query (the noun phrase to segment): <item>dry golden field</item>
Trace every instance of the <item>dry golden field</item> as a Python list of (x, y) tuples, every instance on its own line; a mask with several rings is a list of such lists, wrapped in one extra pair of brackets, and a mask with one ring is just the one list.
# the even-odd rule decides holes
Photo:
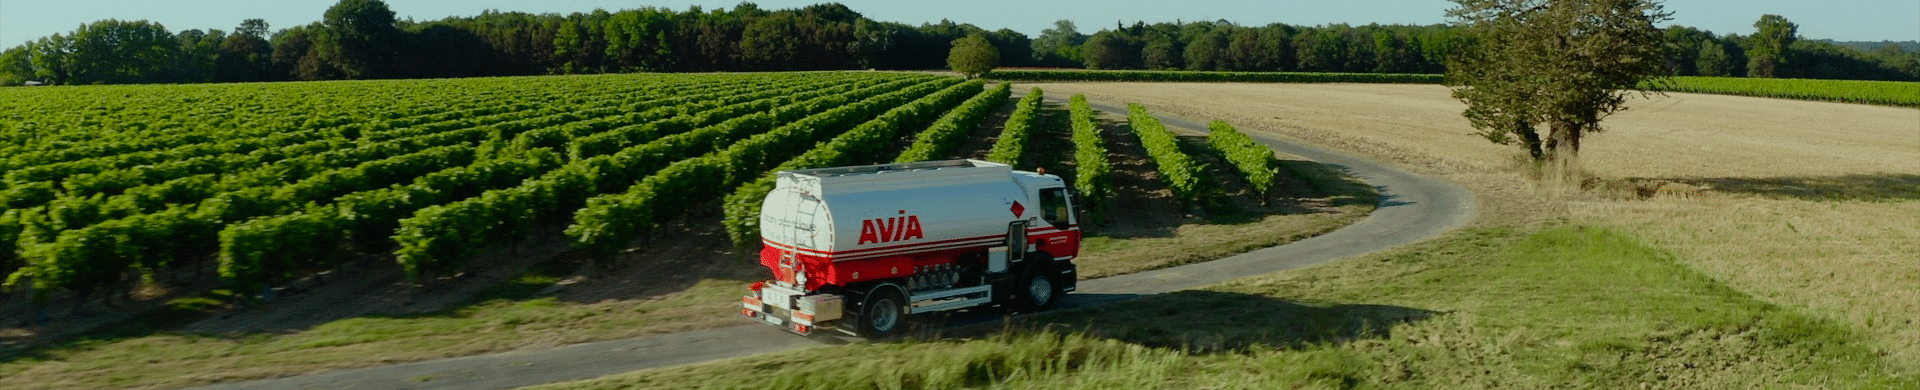
[(1482, 207), (1479, 224), (1523, 226), (1565, 220), (1614, 226), (1675, 255), (1686, 265), (1760, 299), (1845, 324), (1873, 341), (1886, 356), (1920, 368), (1920, 221), (1920, 109), (1680, 93), (1634, 99), (1630, 109), (1605, 119), (1605, 131), (1586, 138), (1577, 176), (1571, 183), (1542, 184), (1518, 161), (1515, 147), (1490, 144), (1476, 135), (1459, 113), (1465, 106), (1449, 97), (1446, 87), (1427, 85), (1157, 83), (1051, 83), (1034, 85), (1058, 95), (1086, 94), (1093, 102), (1108, 104), (1141, 103), (1160, 113), (1191, 118), (1226, 120), (1245, 130), (1262, 131), (1396, 163), (1416, 171), (1445, 177), (1478, 192)]

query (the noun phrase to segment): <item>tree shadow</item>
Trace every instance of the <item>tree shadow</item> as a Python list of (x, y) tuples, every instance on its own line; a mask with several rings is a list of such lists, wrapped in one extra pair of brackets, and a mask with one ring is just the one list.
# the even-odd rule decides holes
[(1377, 207), (1384, 208), (1402, 206), (1415, 204), (1416, 202), (1398, 200), (1400, 196), (1393, 194), (1387, 194), (1381, 196)]
[(1920, 199), (1920, 174), (1852, 174), (1836, 176), (1799, 176), (1764, 178), (1723, 177), (1719, 178), (1631, 178), (1616, 180), (1590, 179), (1581, 184), (1584, 190), (1598, 190), (1626, 197), (1644, 199), (1660, 196), (1687, 196), (1695, 193), (1708, 192), (1755, 195), (1770, 198), (1821, 201), (1887, 201)]
[[(1293, 349), (1365, 339), (1390, 339), (1393, 326), (1426, 320), (1443, 313), (1428, 310), (1388, 305), (1297, 302), (1268, 296), (1225, 292), (1192, 290), (1145, 296), (1118, 294), (1072, 294), (1096, 305), (1007, 318), (1000, 321), (975, 321), (924, 336), (979, 338), (1007, 334), (1029, 334), (1043, 332), (1081, 334), (1152, 347), (1174, 349), (1195, 353), (1226, 353), (1255, 348)], [(1125, 304), (1107, 304), (1121, 301)]]
[(1352, 175), (1349, 167), (1337, 164), (1330, 164), (1304, 160), (1280, 159), (1279, 164), (1281, 170), (1307, 189), (1309, 196), (1329, 197), (1332, 206), (1367, 205), (1379, 205), (1384, 207), (1381, 187), (1371, 185)]

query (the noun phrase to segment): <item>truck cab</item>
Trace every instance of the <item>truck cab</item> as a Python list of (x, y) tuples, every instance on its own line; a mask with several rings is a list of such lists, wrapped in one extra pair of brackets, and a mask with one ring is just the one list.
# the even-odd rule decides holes
[(894, 333), (912, 314), (994, 305), (1013, 308), (1048, 307), (1077, 286), (1077, 267), (1071, 262), (1079, 253), (1081, 231), (1073, 193), (1058, 176), (1013, 170), (1007, 165), (974, 159), (781, 171), (775, 188), (762, 202), (760, 263), (771, 271), (772, 279), (752, 284), (743, 301), (742, 314), (805, 335), (819, 329), (833, 329), (865, 337), (885, 337)]

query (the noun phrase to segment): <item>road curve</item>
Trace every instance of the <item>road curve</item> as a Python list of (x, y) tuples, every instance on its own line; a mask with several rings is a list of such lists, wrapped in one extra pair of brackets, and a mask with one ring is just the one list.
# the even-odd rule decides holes
[[(1107, 294), (1154, 294), (1181, 290), (1241, 277), (1294, 269), (1425, 240), (1465, 225), (1475, 216), (1475, 201), (1471, 192), (1443, 180), (1419, 175), (1394, 167), (1341, 152), (1325, 150), (1290, 142), (1264, 133), (1248, 131), (1250, 137), (1276, 151), (1332, 166), (1376, 188), (1381, 196), (1379, 207), (1361, 221), (1326, 234), (1208, 262), (1084, 281), (1080, 283), (1081, 292)], [(1207, 124), (1157, 115), (1166, 127), (1201, 133), (1207, 132)], [(1091, 103), (1096, 110), (1125, 115), (1127, 108)], [(1048, 99), (1065, 105), (1066, 99)]]
[[(1276, 151), (1331, 165), (1377, 188), (1382, 195), (1380, 207), (1355, 224), (1315, 237), (1208, 262), (1079, 282), (1079, 293), (1063, 296), (1062, 307), (1087, 306), (1135, 296), (1176, 291), (1241, 277), (1294, 269), (1428, 239), (1465, 225), (1475, 215), (1474, 195), (1456, 185), (1351, 155), (1292, 143), (1256, 131), (1247, 134)], [(546, 350), (516, 351), (200, 387), (195, 389), (503, 389), (598, 377), (618, 373), (835, 344), (836, 338), (811, 339), (794, 336), (769, 325), (747, 324), (730, 327), (571, 345)], [(1160, 117), (1170, 129), (1205, 133), (1206, 124), (1170, 117)], [(1095, 109), (1125, 116), (1126, 108), (1094, 103)], [(1066, 99), (1048, 98), (1063, 105)]]

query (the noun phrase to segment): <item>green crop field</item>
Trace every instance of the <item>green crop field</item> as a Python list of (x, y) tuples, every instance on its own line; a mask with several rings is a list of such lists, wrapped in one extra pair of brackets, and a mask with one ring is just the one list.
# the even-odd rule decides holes
[[(1040, 91), (1009, 105), (1010, 86), (918, 73), (810, 72), (805, 73), (628, 75), (194, 85), (18, 88), (0, 90), (0, 205), (0, 268), (8, 322), (0, 327), (0, 387), (115, 388), (188, 386), (731, 325), (743, 283), (766, 270), (722, 253), (725, 241), (757, 242), (757, 202), (772, 186), (766, 172), (827, 166), (916, 161), (969, 155), (981, 131), (1001, 130), (994, 150), (1023, 150), (1031, 161), (1118, 133), (1121, 119), (1098, 120), (1084, 112), (1080, 140), (1068, 136), (1066, 111), (1042, 103)], [(1365, 216), (1373, 202), (1359, 201), (1291, 215), (1273, 208), (1224, 212), (1209, 219), (1147, 222), (1146, 228), (1178, 229), (1166, 237), (1096, 237), (1084, 252), (1089, 274), (1110, 274), (1210, 259), (1330, 231)], [(637, 290), (622, 275), (684, 260), (633, 254), (664, 233), (687, 234), (680, 244), (703, 248), (701, 264)], [(1371, 189), (1317, 190), (1345, 179), (1327, 168), (1312, 168), (1299, 185), (1326, 196), (1370, 200)], [(1114, 189), (1112, 174), (1090, 174), (1075, 183)], [(581, 284), (592, 293), (617, 290), (613, 299), (570, 300)], [(1111, 167), (1102, 152), (1079, 162)], [(984, 122), (1011, 109), (1005, 126)], [(1212, 156), (1203, 143), (1193, 142), (1195, 156)], [(169, 357), (164, 363), (149, 360), (160, 349)], [(1116, 200), (1149, 195), (1103, 194)], [(1299, 189), (1290, 196), (1321, 197)]]
[(1910, 107), (1920, 107), (1920, 82), (1841, 80), (1735, 78), (1729, 77), (1676, 77), (1671, 84), (1660, 89), (1677, 92), (1718, 94), (1825, 101)]
[(1292, 83), (1393, 83), (1438, 84), (1445, 79), (1439, 74), (1344, 73), (1320, 72), (1245, 72), (1189, 71), (1109, 70), (1043, 70), (1015, 69), (994, 71), (985, 76), (993, 79), (1027, 81), (1127, 81), (1150, 82), (1269, 82)]
[[(452, 273), (486, 243), (519, 241), (534, 227), (609, 216), (591, 211), (605, 199), (674, 190), (673, 202), (713, 199), (820, 143), (855, 128), (894, 130), (926, 122), (983, 90), (981, 83), (934, 75), (827, 72), (809, 73), (705, 75), (641, 75), (183, 86), (87, 87), (3, 90), (0, 100), (0, 186), (0, 262), (11, 286), (86, 293), (123, 288), (129, 270), (148, 275), (217, 261), (221, 276), (246, 291), (333, 266), (351, 255), (389, 253), (414, 277)], [(616, 232), (592, 231), (577, 235), (582, 242), (626, 242), (648, 226)], [(642, 221), (667, 220), (680, 208), (665, 204)], [(860, 141), (885, 145), (892, 136)], [(914, 112), (885, 114), (906, 106)]]

